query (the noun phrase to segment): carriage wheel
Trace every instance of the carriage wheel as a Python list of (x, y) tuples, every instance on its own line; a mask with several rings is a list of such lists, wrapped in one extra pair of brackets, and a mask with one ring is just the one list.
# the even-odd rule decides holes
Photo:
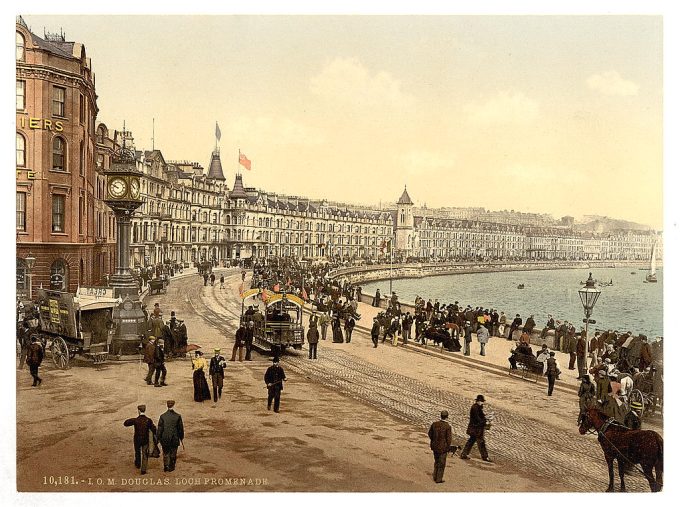
[(57, 337), (52, 340), (52, 344), (51, 349), (53, 362), (57, 368), (65, 370), (69, 367), (69, 363), (70, 355), (68, 347), (64, 339), (60, 337)]
[(633, 408), (637, 407), (640, 412), (640, 417), (644, 411), (645, 407), (645, 401), (644, 396), (639, 389), (635, 389), (631, 391), (629, 399), (629, 408)]

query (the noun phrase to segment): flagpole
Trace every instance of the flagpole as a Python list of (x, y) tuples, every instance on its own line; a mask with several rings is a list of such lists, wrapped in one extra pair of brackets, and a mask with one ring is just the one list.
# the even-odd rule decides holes
[(391, 238), (389, 243), (390, 251), (390, 282), (389, 291), (391, 297), (392, 291), (392, 277), (393, 257), (393, 251), (391, 243)]

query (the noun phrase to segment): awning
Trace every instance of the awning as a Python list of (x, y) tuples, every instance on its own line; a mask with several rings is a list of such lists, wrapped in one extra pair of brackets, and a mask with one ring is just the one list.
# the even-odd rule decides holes
[(98, 298), (94, 297), (82, 296), (75, 300), (78, 302), (80, 311), (87, 311), (103, 309), (108, 309), (116, 307), (122, 302), (119, 298), (106, 298), (102, 297)]

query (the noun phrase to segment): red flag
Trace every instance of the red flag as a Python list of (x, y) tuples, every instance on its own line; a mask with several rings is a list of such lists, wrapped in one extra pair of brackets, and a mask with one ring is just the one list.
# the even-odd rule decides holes
[(306, 301), (308, 300), (308, 296), (306, 291), (303, 287), (302, 292), (302, 299)]
[(289, 286), (291, 285), (291, 281), (290, 277), (288, 277), (287, 284)]
[(273, 290), (276, 292), (279, 292), (280, 288), (280, 286), (278, 282), (277, 284), (273, 286)]
[(267, 290), (265, 289), (264, 288), (261, 294), (261, 298), (263, 302), (266, 302), (267, 296)]
[(243, 294), (244, 286), (242, 282), (239, 287), (239, 293), (242, 297)]
[(240, 164), (246, 168), (247, 170), (251, 170), (251, 162), (244, 154), (239, 152), (239, 164)]

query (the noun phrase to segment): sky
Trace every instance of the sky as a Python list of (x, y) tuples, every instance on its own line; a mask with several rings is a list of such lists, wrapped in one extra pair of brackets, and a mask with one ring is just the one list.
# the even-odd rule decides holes
[(306, 15), (284, 16), (250, 15), (90, 15), (44, 16), (23, 14), (33, 33), (65, 31), (67, 39), (84, 43), (95, 72), (100, 120), (111, 128), (132, 130), (138, 149), (160, 148), (166, 160), (192, 160), (208, 167), (215, 140), (215, 123), (219, 122), (221, 159), (229, 185), (233, 184), (239, 149), (252, 161), (252, 171), (244, 171), (244, 185), (282, 193), (371, 205), (397, 202), (405, 185), (415, 204), (429, 207), (466, 206), (577, 216), (595, 214), (630, 220), (663, 229), (663, 18), (657, 15), (608, 16)]

